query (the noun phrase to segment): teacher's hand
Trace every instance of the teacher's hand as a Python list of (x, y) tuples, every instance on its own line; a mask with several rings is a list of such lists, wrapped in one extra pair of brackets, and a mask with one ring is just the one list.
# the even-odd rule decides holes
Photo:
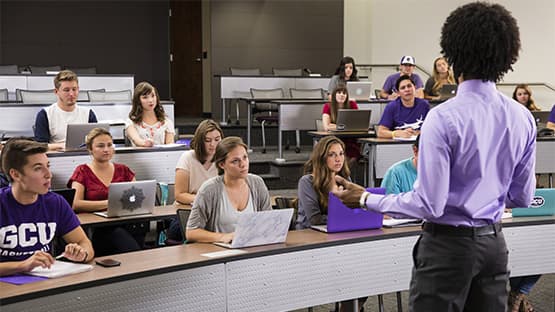
[(332, 190), (332, 194), (336, 196), (346, 205), (353, 208), (357, 208), (360, 207), (359, 201), (361, 196), (365, 190), (362, 186), (356, 184), (348, 181), (342, 177), (336, 175), (335, 179), (339, 187)]

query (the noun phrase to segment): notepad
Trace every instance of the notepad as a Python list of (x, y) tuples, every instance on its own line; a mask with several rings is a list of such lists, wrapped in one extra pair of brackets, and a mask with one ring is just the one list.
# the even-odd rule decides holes
[(415, 141), (417, 137), (417, 135), (413, 135), (413, 136), (407, 138), (401, 137), (394, 137), (393, 139), (396, 141)]
[(396, 219), (392, 218), (390, 219), (384, 219), (383, 222), (383, 226), (386, 227), (397, 227), (414, 226), (419, 225), (422, 223), (422, 219)]
[(56, 278), (71, 275), (88, 271), (92, 270), (93, 266), (88, 264), (84, 264), (74, 263), (62, 261), (57, 261), (52, 264), (50, 268), (35, 267), (32, 271), (25, 273), (30, 275), (43, 277), (50, 278)]

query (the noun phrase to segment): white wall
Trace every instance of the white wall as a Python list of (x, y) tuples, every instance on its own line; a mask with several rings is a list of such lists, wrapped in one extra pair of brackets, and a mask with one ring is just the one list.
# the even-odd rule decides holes
[[(367, 64), (397, 64), (403, 54), (413, 55), (419, 65), (430, 71), (435, 57), (439, 56), (440, 49), (439, 42), (441, 28), (448, 14), (457, 7), (472, 1), (456, 0), (345, 0), (344, 5), (344, 53), (355, 57), (356, 63)], [(517, 20), (521, 34), (522, 51), (513, 71), (505, 76), (504, 82), (545, 82), (555, 87), (555, 62), (552, 58), (555, 54), (555, 1), (551, 0), (502, 0), (497, 2), (505, 6)], [(544, 97), (546, 90), (534, 89), (536, 101)], [(542, 107), (550, 109), (553, 103), (540, 103)], [(374, 86), (379, 87), (384, 81), (374, 81)]]

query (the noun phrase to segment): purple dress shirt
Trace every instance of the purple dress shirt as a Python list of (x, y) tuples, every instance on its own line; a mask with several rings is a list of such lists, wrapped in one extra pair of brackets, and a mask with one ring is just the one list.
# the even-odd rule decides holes
[(367, 198), (366, 205), (370, 209), (397, 217), (421, 218), (429, 222), (459, 226), (480, 226), (500, 222), (504, 207), (527, 207), (531, 202), (535, 186), (535, 151), (536, 127), (532, 116), (525, 107), (497, 91), (494, 83), (477, 80), (463, 81), (459, 86), (457, 96), (431, 110), (427, 116), (422, 128), (419, 148), (418, 177), (413, 191), (394, 195), (380, 195), (372, 194)]

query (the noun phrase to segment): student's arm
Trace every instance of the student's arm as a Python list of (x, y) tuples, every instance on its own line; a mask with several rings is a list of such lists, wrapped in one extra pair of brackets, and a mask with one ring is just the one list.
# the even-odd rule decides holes
[(134, 126), (131, 124), (126, 126), (126, 136), (132, 141), (135, 146), (144, 147), (151, 147), (153, 146), (153, 142), (150, 138), (145, 139), (141, 138)]
[(323, 114), (322, 117), (322, 124), (325, 131), (336, 130), (336, 124), (333, 123), (332, 124), (330, 115), (326, 114)]
[(424, 98), (424, 95), (423, 88), (420, 88), (416, 89), (416, 92), (415, 97), (420, 98)]
[(93, 110), (92, 109), (89, 111), (89, 115), (88, 122), (91, 123), (98, 123), (97, 118)]
[(45, 109), (41, 109), (37, 114), (36, 116), (34, 128), (34, 134), (35, 140), (39, 142), (48, 143), (50, 139), (49, 124), (49, 123)]
[(551, 129), (555, 130), (555, 123), (551, 122), (548, 121), (546, 125), (546, 127)]
[(94, 257), (94, 252), (92, 244), (81, 227), (80, 225), (68, 233), (63, 236), (63, 238), (67, 244), (64, 251), (64, 257), (72, 261), (85, 263), (91, 261)]
[(190, 177), (188, 171), (183, 169), (177, 168), (175, 176), (175, 198), (179, 203), (186, 204), (191, 204), (195, 200), (196, 194), (190, 193), (189, 188)]
[(418, 134), (418, 131), (415, 130), (411, 128), (409, 128), (401, 130), (391, 130), (383, 125), (379, 125), (378, 128), (377, 138), (391, 138), (389, 139), (397, 138), (409, 138), (413, 136)]
[(320, 205), (318, 201), (318, 196), (314, 189), (310, 179), (308, 176), (304, 176), (299, 180), (298, 187), (298, 209), (299, 213), (305, 215), (309, 224), (301, 224), (302, 228), (306, 228), (312, 225), (317, 225), (324, 224), (328, 221), (326, 219), (322, 214), (320, 209)]
[(167, 132), (165, 132), (165, 144), (171, 144), (175, 142), (175, 133)]
[(186, 232), (187, 241), (193, 242), (208, 243), (216, 242), (229, 243), (233, 240), (234, 233), (224, 233), (212, 232), (202, 229), (190, 229), (192, 230), (187, 229)]
[(23, 272), (28, 272), (37, 267), (49, 268), (54, 263), (55, 259), (49, 253), (41, 251), (37, 251), (32, 255), (28, 258), (22, 261), (0, 262), (0, 276), (5, 276)]
[(108, 200), (101, 200), (97, 201), (91, 200), (85, 200), (85, 186), (79, 182), (73, 181), (70, 187), (76, 190), (74, 199), (73, 204), (73, 208), (75, 212), (92, 212), (99, 211), (107, 209), (108, 205)]

